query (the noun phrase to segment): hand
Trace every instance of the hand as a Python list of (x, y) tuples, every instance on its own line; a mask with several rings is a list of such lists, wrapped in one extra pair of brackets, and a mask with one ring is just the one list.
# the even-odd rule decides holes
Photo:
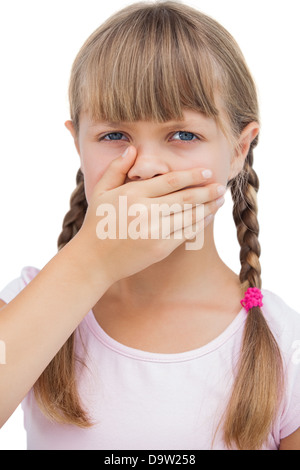
[[(209, 216), (214, 214), (222, 204), (217, 205), (217, 199), (221, 197), (217, 191), (218, 183), (207, 184), (207, 180), (202, 174), (203, 168), (197, 168), (181, 171), (175, 171), (146, 180), (131, 182), (124, 184), (128, 172), (136, 158), (136, 149), (131, 145), (125, 157), (121, 156), (113, 160), (95, 187), (91, 196), (83, 225), (78, 234), (91, 261), (91, 268), (97, 277), (97, 271), (102, 270), (111, 284), (122, 278), (132, 275), (165, 258), (181, 244), (193, 237), (210, 222)], [(134, 208), (138, 208), (138, 221), (140, 225), (140, 238), (134, 238), (135, 231), (130, 230), (133, 221), (132, 217)], [(165, 213), (159, 213), (157, 217), (153, 218), (153, 208), (161, 207), (164, 203)], [(153, 233), (157, 235), (162, 227), (165, 229), (164, 237), (154, 238)], [(99, 215), (111, 214), (111, 218), (100, 221)], [(172, 207), (175, 203), (177, 213), (172, 213)], [(128, 213), (122, 212), (122, 207), (128, 209)], [(120, 225), (120, 221), (125, 223), (125, 227)], [(187, 212), (186, 207), (188, 203), (190, 208)]]

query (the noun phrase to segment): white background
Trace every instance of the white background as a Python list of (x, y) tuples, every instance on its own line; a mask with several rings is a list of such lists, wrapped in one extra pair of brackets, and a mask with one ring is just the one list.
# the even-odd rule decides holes
[[(1, 55), (0, 100), (1, 105), (0, 118), (0, 200), (1, 214), (0, 273), (0, 290), (13, 279), (18, 277), (23, 266), (30, 265), (41, 268), (56, 254), (56, 241), (61, 229), (62, 220), (69, 207), (69, 198), (75, 186), (75, 176), (80, 163), (70, 136), (63, 123), (69, 118), (67, 92), (70, 69), (76, 54), (87, 37), (110, 15), (131, 2), (112, 0), (105, 2), (101, 0), (53, 0), (49, 1), (29, 0), (2, 0), (0, 4), (0, 47)], [(298, 251), (299, 229), (299, 181), (300, 159), (299, 144), (300, 72), (299, 63), (300, 27), (299, 0), (253, 0), (246, 2), (239, 0), (194, 0), (187, 3), (212, 16), (227, 28), (239, 43), (257, 84), (260, 102), (262, 126), (259, 145), (256, 150), (254, 167), (260, 179), (260, 189), (258, 193), (262, 274), (263, 287), (282, 297), (291, 307), (300, 312), (300, 299), (298, 293), (300, 256)], [(218, 214), (215, 224), (215, 239), (220, 256), (235, 272), (239, 272), (239, 248), (232, 216), (232, 201), (228, 192), (225, 204)], [(20, 407), (0, 431), (0, 449), (26, 449), (26, 439)]]

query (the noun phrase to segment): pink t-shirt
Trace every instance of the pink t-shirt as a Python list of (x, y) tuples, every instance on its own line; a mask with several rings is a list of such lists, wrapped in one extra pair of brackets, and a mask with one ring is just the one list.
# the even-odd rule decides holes
[[(66, 450), (87, 449), (122, 450), (126, 449), (169, 450), (225, 449), (221, 432), (217, 433), (213, 444), (214, 433), (225, 406), (233, 380), (233, 370), (239, 355), (244, 324), (247, 315), (243, 307), (231, 324), (214, 340), (202, 347), (187, 352), (172, 354), (150, 353), (125, 346), (108, 336), (95, 319), (92, 310), (87, 314), (77, 329), (85, 345), (84, 349), (77, 334), (76, 353), (84, 359), (87, 367), (78, 369), (78, 385), (83, 404), (96, 424), (88, 430), (73, 426), (54, 423), (47, 419), (38, 408), (31, 390), (22, 402), (25, 428), (27, 432), (28, 449)], [(295, 431), (300, 425), (300, 315), (270, 291), (263, 289), (263, 312), (279, 344), (285, 364), (287, 385), (284, 399), (264, 449), (277, 450), (280, 440)], [(0, 294), (0, 298), (8, 303), (22, 290), (40, 270), (32, 267), (24, 267), (19, 278), (12, 281)]]

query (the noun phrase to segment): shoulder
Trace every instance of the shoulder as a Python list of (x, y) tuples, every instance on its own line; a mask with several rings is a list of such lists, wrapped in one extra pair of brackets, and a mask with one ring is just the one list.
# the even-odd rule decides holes
[(37, 268), (32, 266), (25, 266), (20, 270), (19, 276), (9, 281), (7, 285), (1, 288), (0, 293), (0, 299), (4, 301), (5, 303), (9, 303), (13, 298), (17, 296), (26, 285), (41, 271)]
[(300, 347), (300, 313), (287, 304), (282, 298), (270, 290), (262, 289), (263, 299), (263, 304), (262, 311), (267, 322), (283, 353), (292, 352), (293, 348), (295, 348), (298, 343), (294, 343), (298, 341)]
[(20, 276), (23, 281), (26, 285), (40, 272), (40, 269), (37, 268), (32, 266), (24, 266), (26, 267), (22, 268)]

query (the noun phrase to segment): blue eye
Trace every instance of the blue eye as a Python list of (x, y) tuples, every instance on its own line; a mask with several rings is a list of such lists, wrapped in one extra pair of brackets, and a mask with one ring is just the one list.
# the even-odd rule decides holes
[[(123, 134), (119, 132), (114, 132), (112, 133), (107, 134), (101, 139), (106, 140), (115, 141), (123, 139), (122, 138)], [(107, 138), (109, 139), (106, 139)]]
[(179, 135), (179, 139), (175, 138), (175, 140), (189, 141), (187, 142), (189, 142), (194, 140), (198, 138), (193, 133), (185, 131), (177, 131), (179, 132), (175, 133), (173, 137), (177, 135), (177, 134)]
[[(173, 139), (178, 141), (187, 142), (191, 142), (199, 139), (196, 135), (191, 132), (185, 131), (178, 131), (173, 135)], [(123, 140), (122, 137), (125, 137), (123, 133), (119, 132), (113, 132), (107, 134), (100, 138), (100, 140), (109, 141), (116, 141)], [(174, 137), (177, 136), (179, 137)]]

